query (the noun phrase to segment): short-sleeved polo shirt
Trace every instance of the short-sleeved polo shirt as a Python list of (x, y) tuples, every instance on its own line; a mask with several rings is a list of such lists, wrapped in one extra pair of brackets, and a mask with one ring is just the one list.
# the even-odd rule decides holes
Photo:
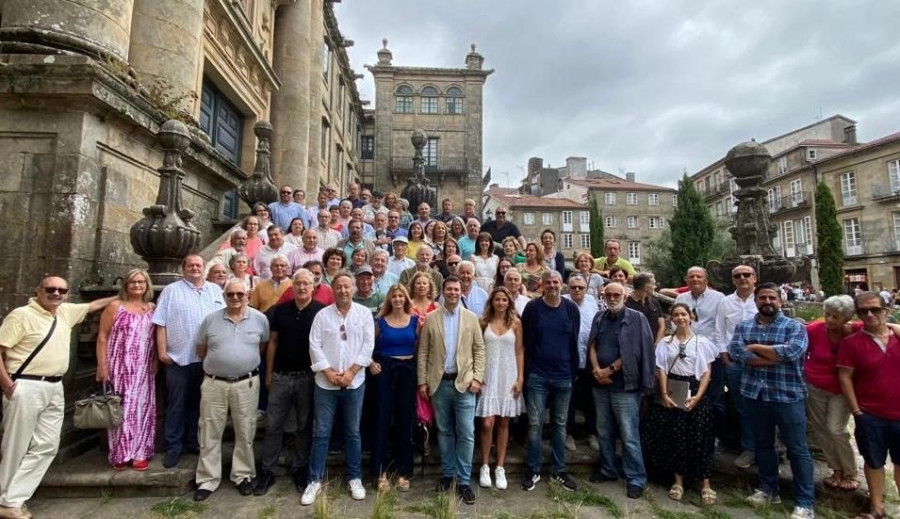
[(247, 374), (257, 368), (260, 363), (260, 344), (268, 340), (269, 334), (269, 324), (265, 315), (254, 309), (247, 307), (241, 319), (235, 322), (228, 318), (225, 309), (215, 311), (204, 318), (197, 335), (197, 344), (207, 344), (207, 353), (203, 363), (204, 371), (208, 374), (225, 377), (235, 377)]
[[(0, 327), (0, 347), (4, 348), (7, 373), (14, 374), (35, 348), (43, 341), (51, 327), (53, 315), (39, 305), (36, 298), (31, 298), (26, 306), (18, 307), (8, 314)], [(68, 369), (70, 354), (70, 338), (73, 327), (84, 320), (88, 313), (89, 304), (61, 303), (57, 309), (57, 324), (52, 337), (27, 367), (23, 374), (41, 376), (63, 376)]]
[(844, 338), (838, 350), (837, 367), (853, 368), (853, 385), (858, 404), (863, 411), (886, 420), (900, 420), (900, 385), (896, 384), (900, 377), (900, 340), (892, 333), (884, 351), (865, 331), (861, 330)]

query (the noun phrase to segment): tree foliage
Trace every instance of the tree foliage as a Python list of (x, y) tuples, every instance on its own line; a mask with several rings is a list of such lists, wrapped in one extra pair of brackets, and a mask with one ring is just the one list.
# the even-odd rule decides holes
[(716, 232), (716, 225), (710, 212), (707, 208), (701, 195), (696, 189), (692, 182), (685, 173), (679, 185), (678, 196), (678, 206), (675, 211), (673, 217), (669, 222), (671, 231), (671, 249), (670, 260), (675, 270), (683, 276), (689, 267), (696, 265), (705, 266), (709, 260), (713, 258), (713, 250)]
[(836, 295), (844, 293), (843, 286), (843, 273), (842, 230), (838, 221), (834, 197), (830, 188), (823, 182), (819, 182), (816, 188), (815, 201), (815, 219), (816, 223), (818, 270), (821, 289), (825, 292), (826, 296)]
[(591, 255), (595, 258), (600, 257), (604, 255), (604, 224), (601, 212), (595, 195), (590, 196), (589, 210), (590, 214), (590, 248)]
[[(679, 270), (672, 260), (673, 256), (672, 239), (672, 232), (671, 227), (663, 230), (659, 238), (650, 240), (646, 244), (643, 266), (653, 273), (660, 287), (676, 287), (684, 284), (683, 279), (687, 269)], [(731, 221), (714, 221), (714, 236), (709, 258), (720, 260), (735, 253), (735, 244), (729, 232)], [(714, 277), (710, 276), (710, 284), (715, 285), (716, 281)]]

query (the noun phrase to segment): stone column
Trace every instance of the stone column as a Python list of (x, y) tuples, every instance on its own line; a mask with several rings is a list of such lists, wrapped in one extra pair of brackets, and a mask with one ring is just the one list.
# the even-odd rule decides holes
[(0, 49), (14, 49), (18, 51), (34, 52), (49, 51), (56, 49), (72, 51), (104, 58), (112, 58), (124, 61), (128, 59), (133, 6), (134, 0), (32, 0), (26, 1), (2, 1), (2, 25), (0, 29)]
[[(325, 36), (324, 21), (324, 0), (310, 0), (310, 51), (309, 58), (310, 62), (309, 71), (309, 100), (310, 106), (308, 122), (308, 167), (306, 179), (306, 193), (317, 193), (321, 176), (322, 176), (321, 165), (322, 113), (323, 115), (322, 102), (324, 93), (322, 48)], [(329, 138), (329, 147), (332, 142)], [(330, 153), (330, 149), (325, 152)]]
[(272, 95), (271, 117), (274, 129), (272, 148), (273, 153), (272, 168), (278, 185), (288, 184), (297, 188), (307, 189), (307, 171), (309, 159), (310, 99), (310, 4), (308, 0), (280, 6), (276, 14), (275, 23), (273, 66), (282, 82), (281, 88)]
[(139, 81), (147, 88), (154, 86), (168, 88), (167, 94), (174, 97), (196, 94), (199, 98), (186, 97), (181, 106), (196, 117), (198, 112), (202, 63), (203, 11), (204, 0), (134, 0), (131, 48), (127, 59), (138, 74)]

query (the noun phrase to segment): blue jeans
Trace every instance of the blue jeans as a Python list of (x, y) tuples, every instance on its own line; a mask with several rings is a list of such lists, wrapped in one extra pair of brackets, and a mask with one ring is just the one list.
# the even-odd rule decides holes
[(166, 406), (165, 429), (166, 453), (181, 454), (186, 443), (189, 449), (199, 449), (198, 428), (200, 413), (200, 388), (203, 377), (202, 363), (198, 362), (183, 366), (173, 363), (165, 367), (166, 383)]
[(442, 473), (443, 477), (450, 478), (456, 477), (459, 486), (469, 485), (474, 448), (474, 425), (476, 401), (476, 395), (467, 391), (461, 393), (454, 387), (454, 381), (442, 380), (437, 390), (431, 397), (435, 415), (435, 419), (438, 430), (438, 440), (441, 457)]
[(592, 396), (592, 382), (593, 378), (589, 370), (585, 369), (579, 369), (573, 388), (572, 394), (570, 400), (567, 424), (567, 435), (574, 435), (576, 429), (575, 418), (575, 414), (576, 408), (581, 409), (585, 417), (585, 429), (588, 436), (596, 435), (596, 423), (595, 408)]
[(570, 398), (572, 393), (573, 380), (571, 378), (559, 379), (546, 378), (533, 373), (529, 373), (526, 380), (526, 403), (529, 427), (528, 432), (528, 467), (534, 474), (539, 474), (541, 467), (541, 449), (544, 412), (549, 401), (550, 414), (552, 427), (551, 449), (552, 453), (552, 471), (557, 472), (562, 472), (566, 470), (565, 450), (566, 430)]
[(731, 362), (726, 369), (728, 393), (731, 398), (739, 420), (740, 443), (742, 451), (755, 452), (755, 447), (754, 442), (753, 427), (747, 411), (744, 397), (740, 394), (740, 386), (743, 369), (743, 364)]
[(813, 509), (814, 495), (813, 462), (809, 452), (806, 437), (806, 408), (804, 399), (791, 403), (776, 403), (757, 400), (745, 399), (745, 403), (754, 431), (756, 461), (759, 469), (759, 488), (771, 496), (778, 495), (778, 461), (775, 449), (776, 425), (781, 432), (790, 462), (793, 476), (793, 492), (796, 506)]
[(328, 390), (315, 385), (313, 398), (314, 408), (313, 437), (310, 459), (309, 483), (323, 481), (328, 451), (329, 440), (339, 403), (342, 411), (344, 434), (344, 442), (347, 471), (346, 475), (348, 480), (361, 478), (361, 440), (359, 428), (365, 384), (353, 389)]
[(619, 477), (615, 464), (615, 448), (616, 430), (622, 441), (623, 467), (627, 485), (643, 488), (647, 485), (647, 476), (643, 458), (639, 428), (639, 415), (641, 395), (638, 391), (627, 392), (614, 390), (604, 387), (594, 387), (593, 392), (597, 418), (597, 432), (600, 449), (600, 469), (603, 475), (612, 478)]

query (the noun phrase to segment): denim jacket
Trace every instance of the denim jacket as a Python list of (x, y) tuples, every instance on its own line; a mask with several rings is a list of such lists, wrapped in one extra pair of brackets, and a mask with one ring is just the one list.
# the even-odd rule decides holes
[[(643, 394), (647, 395), (651, 394), (654, 384), (654, 367), (655, 359), (653, 338), (646, 318), (642, 313), (623, 306), (623, 320), (618, 337), (622, 361), (622, 372), (625, 391), (639, 391)], [(606, 319), (607, 309), (596, 314), (593, 321), (588, 342), (589, 348), (597, 349), (597, 339), (602, 321)]]

